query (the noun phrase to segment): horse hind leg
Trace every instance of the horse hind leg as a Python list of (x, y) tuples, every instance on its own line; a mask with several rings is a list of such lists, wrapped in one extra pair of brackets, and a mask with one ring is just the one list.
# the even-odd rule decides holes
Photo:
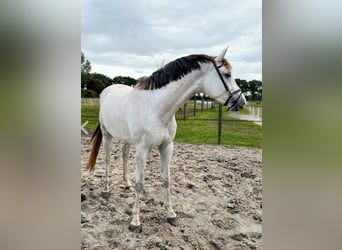
[(130, 181), (128, 177), (128, 160), (130, 148), (131, 144), (127, 143), (124, 143), (122, 150), (123, 162), (123, 179), (125, 183), (127, 188), (131, 187), (132, 186)]
[(105, 187), (103, 193), (102, 191), (102, 195), (104, 198), (108, 198), (109, 194), (108, 183), (108, 171), (110, 167), (110, 156), (111, 152), (112, 136), (107, 133), (103, 133), (103, 143), (105, 154), (105, 178), (104, 183)]

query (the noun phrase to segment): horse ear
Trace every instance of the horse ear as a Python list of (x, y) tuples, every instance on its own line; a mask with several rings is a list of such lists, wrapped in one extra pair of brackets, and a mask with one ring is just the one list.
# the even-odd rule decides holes
[(222, 62), (222, 60), (223, 60), (225, 55), (228, 48), (228, 47), (224, 49), (223, 50), (219, 56), (215, 58), (216, 62)]

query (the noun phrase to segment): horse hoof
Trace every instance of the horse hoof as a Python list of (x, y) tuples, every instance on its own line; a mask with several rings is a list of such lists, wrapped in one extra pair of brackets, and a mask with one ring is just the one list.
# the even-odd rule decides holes
[(167, 222), (173, 226), (177, 226), (178, 225), (177, 221), (177, 217), (172, 217), (174, 218), (167, 218)]
[(100, 194), (102, 198), (108, 199), (109, 197), (109, 191), (101, 191), (101, 193)]
[(133, 232), (134, 233), (141, 233), (142, 232), (142, 228), (139, 224), (138, 226), (132, 225), (130, 223), (129, 227), (129, 231)]

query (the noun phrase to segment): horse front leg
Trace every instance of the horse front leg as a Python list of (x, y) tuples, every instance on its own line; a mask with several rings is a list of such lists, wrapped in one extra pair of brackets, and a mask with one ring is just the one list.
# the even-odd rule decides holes
[(176, 213), (173, 211), (171, 202), (170, 193), (170, 163), (173, 151), (173, 142), (169, 143), (170, 144), (160, 146), (159, 148), (161, 160), (162, 185), (164, 194), (164, 206), (166, 210), (168, 224), (169, 223), (172, 225), (176, 226), (177, 223), (176, 218)]
[(137, 146), (136, 149), (136, 176), (135, 191), (136, 197), (135, 202), (132, 209), (132, 213), (133, 217), (131, 222), (129, 226), (129, 230), (133, 232), (140, 233), (142, 230), (139, 217), (140, 217), (139, 212), (139, 203), (141, 192), (143, 191), (144, 183), (144, 169), (145, 167), (147, 154), (148, 150), (147, 150), (142, 147)]

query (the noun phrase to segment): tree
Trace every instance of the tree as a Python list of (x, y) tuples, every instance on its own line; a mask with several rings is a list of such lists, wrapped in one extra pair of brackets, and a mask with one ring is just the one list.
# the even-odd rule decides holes
[(107, 87), (113, 84), (114, 84), (114, 80), (109, 77), (103, 74), (99, 73), (92, 73), (91, 75), (90, 73), (90, 77), (93, 79), (96, 79), (101, 81), (102, 83), (103, 81), (104, 86)]
[(241, 88), (242, 92), (246, 94), (248, 91), (249, 90), (248, 83), (246, 80), (243, 80), (238, 78), (234, 80), (236, 81), (236, 82), (239, 87)]
[(250, 93), (251, 91), (252, 99), (255, 100), (261, 100), (262, 98), (262, 82), (257, 80), (253, 80), (248, 82)]
[(133, 86), (135, 85), (137, 81), (133, 78), (126, 76), (128, 77), (119, 76), (117, 76), (113, 78), (114, 85), (115, 84), (124, 84), (129, 86)]
[(91, 69), (91, 64), (89, 60), (86, 60), (83, 52), (81, 52), (81, 96), (84, 97), (98, 97), (104, 88), (112, 84), (113, 84), (113, 80), (110, 78), (102, 74), (98, 73), (90, 73)]
[(89, 74), (91, 70), (91, 64), (89, 60), (85, 60), (84, 54), (85, 53), (81, 52), (81, 75), (84, 74)]
[(87, 82), (87, 89), (92, 90), (95, 92), (99, 95), (105, 87), (105, 85), (102, 81), (98, 79), (90, 78)]
[(133, 86), (136, 84), (136, 80), (134, 78), (121, 76), (114, 77), (113, 79), (103, 74), (97, 73), (90, 73), (92, 67), (90, 61), (86, 59), (83, 52), (81, 52), (81, 93), (82, 97), (93, 97), (96, 95), (98, 96), (102, 91), (105, 88), (113, 84), (124, 84), (129, 86)]

